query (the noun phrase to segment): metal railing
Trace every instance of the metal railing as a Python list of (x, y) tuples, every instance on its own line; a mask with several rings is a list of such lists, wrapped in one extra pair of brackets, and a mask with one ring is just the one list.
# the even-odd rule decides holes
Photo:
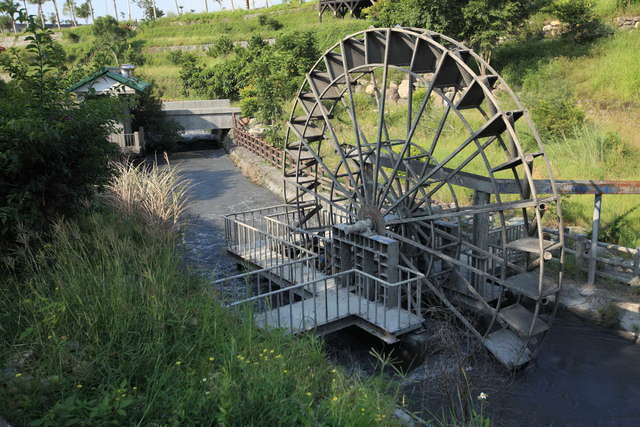
[(286, 271), (304, 272), (306, 260), (301, 260), (282, 265), (276, 266), (226, 278), (214, 282), (214, 286), (224, 288), (227, 283), (240, 281), (247, 284), (247, 297), (227, 304), (237, 309), (248, 308), (257, 324), (262, 327), (283, 329), (292, 334), (308, 331), (351, 316), (357, 316), (373, 325), (393, 333), (399, 333), (420, 325), (422, 321), (420, 310), (422, 274), (400, 267), (398, 283), (390, 283), (359, 270), (350, 270), (327, 276), (316, 277), (303, 283), (282, 287), (273, 279)]

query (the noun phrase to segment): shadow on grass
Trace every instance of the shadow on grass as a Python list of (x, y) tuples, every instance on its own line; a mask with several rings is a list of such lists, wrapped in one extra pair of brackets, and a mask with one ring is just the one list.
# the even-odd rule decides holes
[(562, 57), (575, 58), (588, 55), (597, 42), (597, 40), (587, 43), (578, 43), (568, 38), (561, 38), (552, 39), (537, 38), (510, 42), (496, 49), (492, 63), (493, 67), (512, 85), (521, 86), (526, 75), (536, 71), (555, 58)]

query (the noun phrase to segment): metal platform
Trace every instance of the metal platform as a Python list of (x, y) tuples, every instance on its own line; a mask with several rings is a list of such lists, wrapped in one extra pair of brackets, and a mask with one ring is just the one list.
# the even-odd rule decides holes
[[(357, 268), (362, 266), (358, 263), (332, 274), (325, 274), (321, 269), (330, 254), (313, 252), (292, 242), (296, 238), (279, 232), (277, 217), (282, 217), (281, 207), (275, 207), (226, 217), (227, 249), (231, 254), (252, 266), (256, 270), (218, 280), (214, 284), (217, 288), (242, 287), (241, 298), (236, 295), (225, 303), (237, 309), (248, 307), (254, 321), (259, 327), (283, 329), (292, 334), (297, 334), (312, 331), (322, 334), (355, 325), (389, 343), (397, 342), (399, 336), (421, 327), (424, 320), (420, 314), (420, 294), (422, 274), (402, 267), (391, 267), (385, 264), (383, 274), (369, 273)], [(381, 240), (374, 237), (370, 240), (379, 245)]]

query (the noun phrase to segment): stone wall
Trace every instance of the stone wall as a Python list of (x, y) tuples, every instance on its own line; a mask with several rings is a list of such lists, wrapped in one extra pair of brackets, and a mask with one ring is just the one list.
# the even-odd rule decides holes
[(633, 29), (640, 30), (640, 16), (621, 16), (614, 19), (614, 23), (617, 28), (627, 30)]

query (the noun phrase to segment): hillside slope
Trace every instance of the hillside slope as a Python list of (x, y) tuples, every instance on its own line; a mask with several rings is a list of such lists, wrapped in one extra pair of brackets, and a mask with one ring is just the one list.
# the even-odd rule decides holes
[[(563, 120), (574, 115), (584, 115), (587, 119), (566, 135), (545, 137), (545, 144), (559, 178), (576, 179), (639, 179), (637, 165), (640, 160), (640, 58), (640, 30), (618, 31), (589, 43), (578, 43), (566, 38), (539, 38), (524, 37), (506, 43), (494, 49), (493, 64), (520, 95), (525, 103), (534, 113), (539, 103), (546, 103), (552, 112), (535, 120), (539, 126), (545, 121)], [(165, 99), (185, 99), (176, 58), (176, 51), (188, 51), (207, 67), (215, 69), (216, 64), (226, 60), (208, 52), (211, 45), (224, 36), (238, 44), (255, 36), (268, 40), (293, 31), (309, 31), (314, 34), (321, 51), (346, 35), (371, 26), (368, 20), (347, 17), (340, 19), (327, 15), (319, 23), (315, 2), (279, 5), (267, 9), (227, 11), (207, 14), (186, 14), (179, 17), (162, 18), (155, 22), (143, 24), (138, 30), (135, 41), (142, 44), (145, 63), (136, 70), (140, 76), (155, 82), (163, 91)], [(634, 209), (640, 204), (640, 196), (605, 197), (604, 220), (605, 226), (616, 218), (622, 218), (625, 231), (610, 238), (628, 245), (640, 244), (640, 213)], [(592, 200), (588, 197), (572, 197), (564, 204), (569, 221), (589, 228)], [(597, 0), (595, 9), (603, 23), (613, 29), (614, 17), (621, 15), (640, 15), (640, 5), (626, 11), (618, 11), (616, 0)], [(90, 26), (72, 30), (80, 36), (80, 42), (74, 44), (65, 39), (64, 43), (69, 53), (79, 52), (91, 41)], [(532, 18), (530, 26), (539, 30), (554, 17), (540, 14)]]

